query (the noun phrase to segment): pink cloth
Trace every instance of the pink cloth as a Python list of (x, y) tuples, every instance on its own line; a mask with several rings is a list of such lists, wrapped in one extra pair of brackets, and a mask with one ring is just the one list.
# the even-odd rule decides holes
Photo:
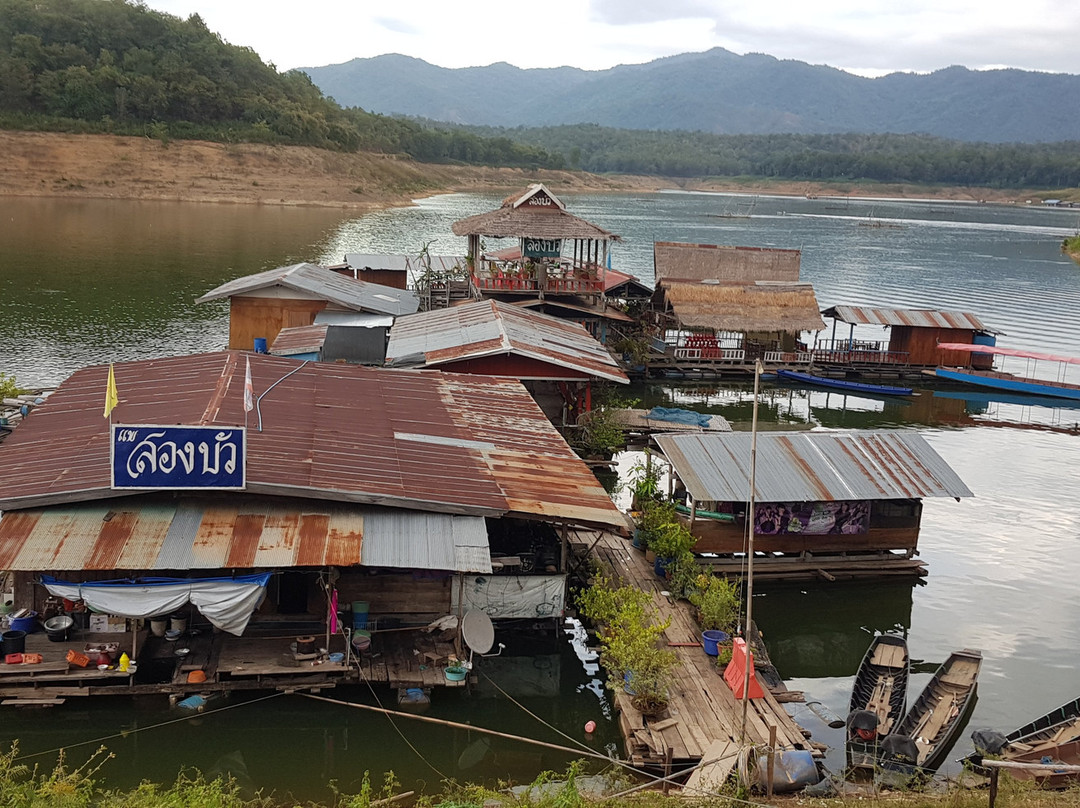
[(338, 627), (338, 593), (336, 589), (332, 591), (330, 602), (330, 607), (329, 624), (331, 634), (336, 634)]

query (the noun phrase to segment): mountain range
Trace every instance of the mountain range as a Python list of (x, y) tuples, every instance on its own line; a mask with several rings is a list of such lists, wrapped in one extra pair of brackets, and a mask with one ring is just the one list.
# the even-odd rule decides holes
[(1080, 139), (1080, 76), (1008, 69), (980, 71), (954, 66), (926, 74), (898, 73), (868, 79), (830, 67), (758, 54), (739, 55), (720, 48), (700, 53), (690, 53), (593, 72), (576, 68), (522, 69), (503, 62), (483, 67), (445, 69), (416, 58), (395, 54), (352, 60), (342, 64), (300, 69), (326, 94), (341, 104), (383, 114), (417, 117), (458, 124), (510, 127), (587, 123), (626, 129), (686, 130), (725, 134), (921, 133), (959, 140), (987, 142), (1051, 142)]

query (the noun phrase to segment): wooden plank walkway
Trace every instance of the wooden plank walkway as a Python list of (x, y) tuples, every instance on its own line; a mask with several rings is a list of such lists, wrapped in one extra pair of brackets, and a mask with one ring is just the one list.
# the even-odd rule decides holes
[[(707, 656), (700, 645), (700, 632), (687, 604), (662, 594), (664, 583), (655, 573), (642, 552), (633, 548), (630, 541), (606, 532), (594, 546), (593, 555), (616, 580), (650, 593), (660, 618), (672, 620), (665, 636), (680, 662), (675, 672), (667, 716), (662, 720), (649, 720), (633, 707), (630, 695), (616, 690), (614, 697), (629, 759), (639, 766), (659, 767), (664, 765), (668, 750), (672, 751), (672, 763), (676, 769), (697, 765), (718, 741), (740, 742), (743, 702), (735, 699), (713, 657)], [(771, 727), (775, 727), (777, 749), (809, 749), (815, 754), (821, 754), (821, 746), (812, 742), (766, 687), (764, 698), (750, 700), (747, 712), (747, 744), (768, 744)], [(684, 647), (682, 643), (694, 643), (695, 647)]]

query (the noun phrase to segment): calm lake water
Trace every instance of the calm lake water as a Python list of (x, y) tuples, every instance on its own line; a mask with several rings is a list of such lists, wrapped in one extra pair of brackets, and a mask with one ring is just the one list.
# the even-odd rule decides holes
[[(770, 386), (762, 394), (762, 421), (794, 428), (918, 428), (977, 494), (972, 500), (927, 500), (919, 546), (931, 572), (924, 584), (818, 585), (760, 588), (754, 609), (776, 664), (791, 686), (843, 713), (855, 670), (874, 630), (905, 630), (913, 657), (932, 666), (960, 647), (980, 648), (985, 658), (973, 726), (1014, 727), (1080, 694), (1076, 665), (1080, 634), (1080, 497), (1075, 480), (1080, 463), (1080, 437), (1067, 431), (1080, 421), (1080, 409), (960, 399), (923, 391), (908, 403)], [(54, 385), (85, 364), (218, 349), (227, 341), (227, 307), (221, 303), (194, 305), (194, 299), (225, 280), (298, 261), (337, 262), (349, 251), (415, 253), (428, 241), (433, 253), (462, 254), (465, 242), (449, 234), (452, 221), (493, 208), (501, 197), (454, 194), (421, 201), (417, 206), (348, 219), (340, 211), (162, 203), (0, 200), (0, 370), (33, 387)], [(822, 307), (843, 303), (971, 310), (1000, 332), (999, 345), (1080, 355), (1080, 268), (1060, 254), (1061, 239), (1078, 231), (1078, 212), (982, 205), (664, 193), (566, 197), (570, 211), (624, 236), (613, 252), (614, 264), (652, 282), (651, 242), (662, 240), (800, 248), (804, 278), (812, 282)], [(41, 715), (6, 712), (0, 725), (0, 741), (18, 739), (27, 754), (101, 737), (118, 758), (105, 766), (106, 782), (119, 787), (145, 778), (169, 782), (181, 766), (237, 773), (245, 785), (314, 798), (327, 796), (330, 780), (355, 790), (363, 772), (393, 770), (406, 787), (435, 787), (442, 779), (529, 778), (542, 769), (564, 767), (560, 754), (401, 721), (396, 725), (422, 755), (424, 763), (386, 719), (289, 695), (258, 702), (238, 697), (226, 710), (176, 725), (160, 699), (75, 702)], [(531, 710), (578, 740), (589, 718), (601, 724), (591, 746), (614, 749), (619, 737), (597, 671), (566, 641), (542, 647), (513, 647), (484, 670)], [(484, 683), (476, 694), (438, 693), (429, 714), (566, 744)], [(739, 428), (750, 428), (750, 391), (736, 386), (650, 384), (631, 391), (644, 402), (673, 404), (724, 415)], [(839, 747), (843, 740), (803, 706), (791, 709), (816, 738)], [(355, 691), (350, 699), (388, 702), (392, 694)], [(912, 697), (930, 677), (923, 671), (911, 677)], [(953, 757), (968, 748), (966, 734)]]

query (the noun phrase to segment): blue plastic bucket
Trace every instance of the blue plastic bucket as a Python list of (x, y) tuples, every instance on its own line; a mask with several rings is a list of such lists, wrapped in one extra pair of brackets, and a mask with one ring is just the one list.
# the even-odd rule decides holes
[(355, 629), (367, 629), (369, 612), (369, 606), (368, 602), (360, 601), (354, 601), (351, 606), (352, 618), (352, 627)]
[(254, 338), (253, 342), (254, 352), (263, 354), (267, 353), (267, 338)]
[(666, 570), (673, 560), (672, 558), (658, 556), (654, 562), (654, 572), (658, 577), (665, 578), (667, 577)]
[(10, 619), (10, 628), (15, 631), (19, 631), (27, 633), (32, 633), (37, 629), (38, 621), (37, 622), (38, 614), (35, 610), (22, 617)]
[(719, 656), (719, 644), (726, 641), (730, 638), (728, 634), (722, 631), (716, 630), (705, 630), (702, 635), (704, 649), (706, 654), (710, 656)]

